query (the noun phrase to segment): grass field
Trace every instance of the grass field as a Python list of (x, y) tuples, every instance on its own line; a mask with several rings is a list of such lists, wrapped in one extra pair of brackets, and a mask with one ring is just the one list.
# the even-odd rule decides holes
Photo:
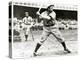
[[(64, 52), (62, 47), (60, 43), (51, 35), (50, 36), (44, 43), (38, 51), (38, 56), (37, 57), (51, 56), (57, 56), (70, 55), (76, 55), (77, 53), (77, 40), (78, 42), (77, 37), (77, 30), (60, 30), (62, 34), (65, 39), (65, 41), (67, 45), (68, 49), (73, 53), (68, 54), (65, 52)], [(31, 57), (32, 54), (35, 48), (36, 44), (40, 38), (40, 36), (42, 32), (43, 31), (32, 31), (32, 33), (34, 37), (34, 41), (33, 41), (31, 33), (29, 33), (29, 36), (28, 41), (25, 42), (17, 41), (13, 43), (13, 57), (16, 58), (22, 58)]]

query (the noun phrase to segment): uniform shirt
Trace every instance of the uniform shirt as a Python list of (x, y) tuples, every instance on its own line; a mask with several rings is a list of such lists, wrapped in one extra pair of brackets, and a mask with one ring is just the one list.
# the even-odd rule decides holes
[(27, 25), (31, 25), (32, 21), (33, 21), (32, 18), (33, 17), (28, 16), (30, 17), (24, 17), (23, 19), (23, 23)]
[(54, 11), (49, 14), (53, 19), (56, 19), (56, 13)]
[(56, 21), (54, 21), (56, 17), (56, 15), (54, 11), (49, 14), (48, 14), (46, 10), (45, 12), (41, 13), (41, 17), (43, 20), (43, 25), (46, 26), (50, 26), (48, 25), (53, 24), (54, 26), (55, 22)]

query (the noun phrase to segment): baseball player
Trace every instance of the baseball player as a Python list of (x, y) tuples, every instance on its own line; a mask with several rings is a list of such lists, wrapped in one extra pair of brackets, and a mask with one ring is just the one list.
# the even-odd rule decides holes
[(25, 31), (25, 36), (26, 40), (24, 41), (27, 41), (28, 35), (28, 31), (29, 33), (30, 29), (33, 25), (33, 20), (31, 16), (30, 17), (28, 12), (25, 12), (25, 18), (24, 16), (23, 20)]
[(43, 32), (40, 40), (37, 44), (33, 54), (35, 56), (37, 56), (37, 52), (38, 50), (47, 38), (51, 33), (59, 42), (60, 42), (64, 49), (64, 51), (68, 52), (66, 53), (70, 53), (70, 52), (66, 46), (65, 41), (64, 43), (64, 39), (61, 34), (58, 28), (58, 25), (56, 19), (56, 13), (53, 11), (54, 5), (49, 5), (51, 6), (48, 6), (46, 11), (45, 11), (40, 14), (38, 10), (37, 14), (39, 17), (39, 19), (43, 21)]

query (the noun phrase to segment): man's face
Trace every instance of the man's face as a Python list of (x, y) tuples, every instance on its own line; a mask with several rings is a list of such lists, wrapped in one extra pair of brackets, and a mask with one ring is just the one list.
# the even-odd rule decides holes
[(29, 16), (28, 12), (25, 12), (25, 16), (28, 17)]
[(52, 6), (48, 9), (51, 11), (53, 11), (54, 7), (55, 6)]

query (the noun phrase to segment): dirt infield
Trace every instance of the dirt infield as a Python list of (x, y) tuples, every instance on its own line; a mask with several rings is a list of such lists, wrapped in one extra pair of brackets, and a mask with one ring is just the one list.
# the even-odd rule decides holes
[[(77, 54), (77, 30), (61, 30), (61, 32), (64, 38), (65, 38), (65, 43), (66, 41), (67, 46), (70, 50), (72, 53), (68, 54), (65, 52), (64, 52), (62, 47), (60, 43), (51, 35), (50, 36), (44, 43), (40, 49), (39, 49), (38, 53), (38, 57), (43, 56), (41, 57), (46, 56), (58, 56), (69, 55), (73, 55)], [(43, 32), (41, 31), (32, 31), (32, 33), (34, 37), (34, 42), (32, 39), (31, 32), (29, 35), (28, 41), (24, 42), (19, 41), (15, 41), (13, 44), (13, 57), (16, 58), (22, 58), (31, 57), (33, 52), (36, 45), (36, 44), (40, 38), (41, 33)]]

